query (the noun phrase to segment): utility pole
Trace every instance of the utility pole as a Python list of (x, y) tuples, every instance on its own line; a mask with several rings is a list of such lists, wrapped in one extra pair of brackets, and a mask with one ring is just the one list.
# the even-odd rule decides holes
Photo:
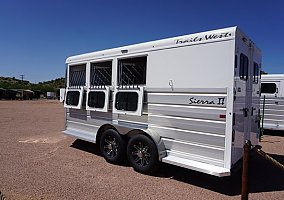
[(20, 75), (22, 83), (23, 81), (24, 75), (22, 75), (24, 74)]
[[(21, 79), (21, 83), (23, 87), (23, 81), (24, 77), (24, 75), (23, 74), (20, 75)], [(22, 87), (21, 97), (23, 101), (23, 94), (24, 96), (23, 88)]]

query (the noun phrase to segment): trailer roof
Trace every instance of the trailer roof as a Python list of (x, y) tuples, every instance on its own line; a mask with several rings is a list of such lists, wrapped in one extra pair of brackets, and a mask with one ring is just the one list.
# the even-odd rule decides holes
[(279, 80), (283, 80), (284, 78), (284, 74), (262, 74), (261, 76), (263, 80), (277, 80), (275, 79)]
[(166, 48), (171, 48), (175, 47), (192, 45), (210, 42), (213, 42), (226, 40), (230, 40), (235, 38), (235, 33), (238, 27), (234, 26), (236, 27), (232, 27), (203, 32), (180, 36), (164, 39), (148, 42), (131, 45), (114, 48), (105, 50), (99, 51), (78, 55), (72, 56), (67, 58), (66, 61), (67, 64), (72, 63), (81, 62), (96, 59), (117, 56), (126, 55), (134, 53), (144, 52), (161, 49)]

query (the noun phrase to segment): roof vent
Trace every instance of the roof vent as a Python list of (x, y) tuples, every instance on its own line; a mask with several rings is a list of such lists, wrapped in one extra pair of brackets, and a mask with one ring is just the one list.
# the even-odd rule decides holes
[(128, 50), (121, 50), (122, 55), (123, 54), (128, 53)]

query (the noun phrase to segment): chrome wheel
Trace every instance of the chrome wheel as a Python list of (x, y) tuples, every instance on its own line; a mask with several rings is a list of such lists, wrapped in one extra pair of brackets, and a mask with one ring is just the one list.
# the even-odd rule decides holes
[(137, 143), (139, 144), (133, 145), (132, 153), (131, 153), (133, 157), (133, 159), (137, 164), (141, 166), (145, 166), (149, 164), (151, 157), (149, 150), (149, 148), (148, 146), (141, 143), (141, 142)]
[(105, 139), (104, 140), (104, 149), (106, 153), (106, 155), (110, 157), (111, 158), (115, 157), (117, 155), (118, 149), (118, 144), (116, 143), (116, 139), (110, 136), (109, 136)]
[(100, 139), (100, 149), (103, 156), (106, 160), (107, 161), (114, 164), (119, 163), (123, 161), (125, 157), (125, 149), (124, 142), (122, 138), (118, 132), (112, 129), (107, 129), (103, 134)]
[(151, 139), (144, 135), (140, 134), (133, 136), (129, 141), (127, 145), (127, 157), (130, 164), (135, 170), (142, 173), (149, 174), (153, 173), (157, 170), (159, 166), (158, 153), (156, 145)]

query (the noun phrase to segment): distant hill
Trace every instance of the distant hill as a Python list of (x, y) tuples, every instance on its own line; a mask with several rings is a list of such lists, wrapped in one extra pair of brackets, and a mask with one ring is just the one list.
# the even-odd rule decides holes
[(44, 93), (47, 92), (55, 92), (60, 88), (64, 88), (65, 86), (65, 80), (63, 77), (48, 81), (42, 82), (37, 83), (39, 84), (30, 83), (29, 81), (17, 79), (14, 77), (0, 77), (0, 88), (9, 89), (27, 89), (40, 91)]

